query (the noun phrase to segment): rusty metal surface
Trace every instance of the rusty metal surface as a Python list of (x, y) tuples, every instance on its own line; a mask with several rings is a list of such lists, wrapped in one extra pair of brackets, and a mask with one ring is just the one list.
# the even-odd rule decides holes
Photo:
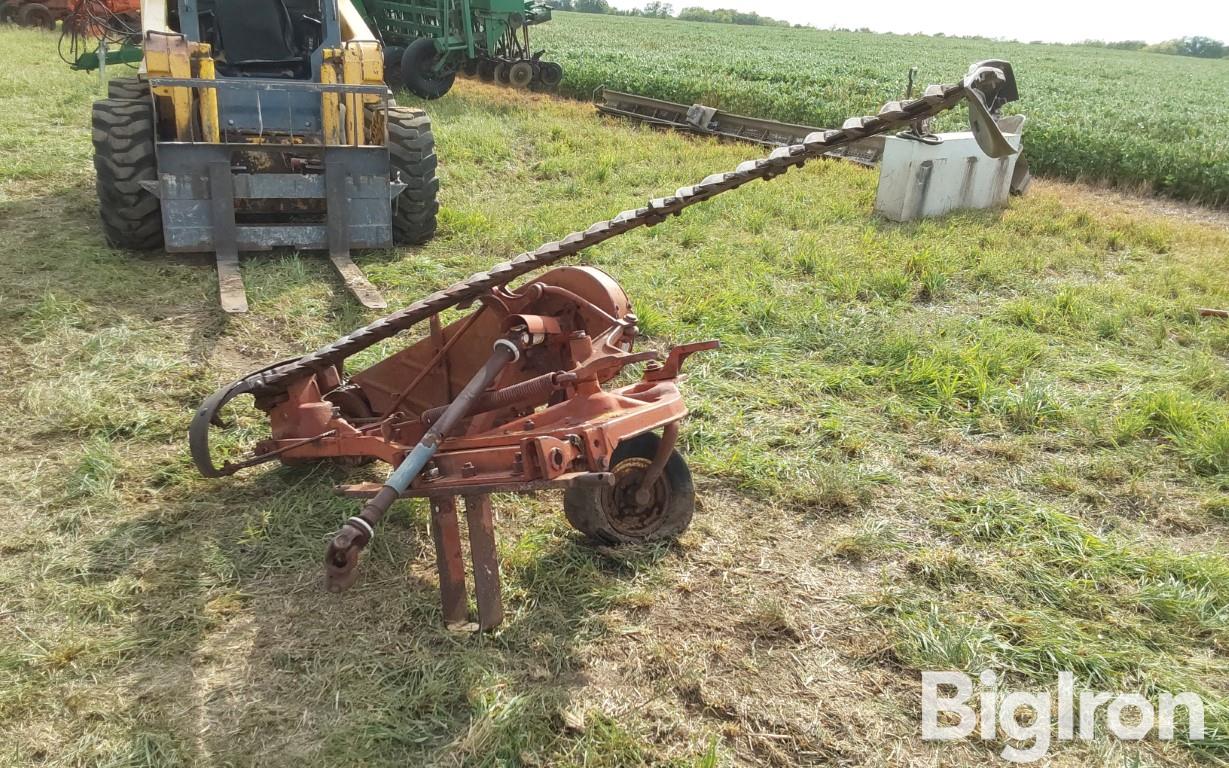
[[(466, 492), (473, 494), (491, 494), (495, 493), (518, 494), (529, 494), (547, 490), (564, 489), (574, 486), (594, 486), (613, 485), (615, 481), (614, 474), (607, 472), (578, 472), (567, 474), (554, 479), (528, 482), (481, 485), (471, 484), (466, 486)], [(375, 482), (338, 486), (338, 493), (346, 498), (365, 499), (374, 497), (384, 486)], [(450, 497), (456, 492), (446, 488), (427, 487), (416, 489), (412, 488), (403, 494), (401, 498), (439, 498)]]
[[(385, 483), (344, 488), (345, 495), (368, 499), (359, 514), (349, 518), (331, 538), (325, 557), (325, 584), (331, 592), (344, 592), (356, 583), (359, 560), (393, 502), (410, 495), (429, 496), (445, 624), (463, 625), (463, 563), (455, 536), (454, 497), (465, 496), (479, 630), (491, 629), (503, 619), (489, 494), (581, 485), (610, 490), (616, 476), (607, 470), (622, 442), (661, 427), (664, 436), (657, 457), (630, 480), (649, 489), (649, 498), (625, 517), (655, 520), (658, 477), (675, 444), (686, 409), (677, 382), (683, 362), (693, 353), (718, 347), (715, 341), (680, 346), (664, 359), (658, 351), (635, 351), (636, 319), (625, 293), (608, 275), (592, 267), (554, 269), (518, 291), (496, 289), (481, 298), (482, 306), (445, 328), (433, 317), (428, 337), (345, 381), (335, 367), (292, 383), (281, 397), (266, 405), (273, 437), (258, 443), (256, 461), (275, 456), (290, 464), (326, 457), (345, 460), (378, 459), (396, 466)], [(647, 362), (641, 381), (620, 387), (605, 388), (628, 366)], [(453, 375), (471, 375), (454, 398)], [(474, 356), (488, 349), (484, 363), (471, 373)], [(629, 485), (619, 497), (631, 504), (636, 488)], [(444, 399), (447, 405), (423, 408)]]
[(652, 463), (645, 469), (634, 497), (636, 505), (642, 507), (649, 505), (652, 500), (652, 488), (660, 477), (676, 445), (679, 433), (679, 422), (672, 422), (663, 428), (661, 439)]
[(465, 504), (476, 600), (478, 609), (479, 629), (485, 631), (497, 626), (503, 621), (503, 610), (498, 559), (494, 533), (494, 524), (490, 495), (465, 495)]
[[(290, 385), (285, 395), (268, 408), (273, 437), (258, 444), (260, 455), (295, 462), (324, 458), (374, 458), (400, 467), (424, 442), (432, 443), (434, 455), (413, 480), (413, 490), (431, 496), (466, 493), (475, 488), (517, 488), (580, 473), (605, 471), (616, 447), (627, 438), (677, 422), (687, 414), (676, 382), (683, 359), (696, 352), (717, 347), (713, 341), (677, 347), (661, 365), (657, 351), (634, 351), (635, 320), (624, 292), (603, 273), (593, 268), (558, 269), (575, 290), (556, 291), (555, 271), (517, 293), (495, 292), (485, 298), (481, 321), (464, 318), (342, 383), (335, 370)], [(422, 380), (421, 373), (437, 364), (442, 336), (451, 371), (471, 375), (472, 356), (507, 335), (510, 326), (522, 341), (523, 352), (513, 364), (499, 364), (484, 376), (478, 388), (441, 406), (447, 396), (437, 376)], [(608, 390), (602, 387), (627, 366), (649, 361), (640, 382)], [(402, 389), (405, 377), (421, 382), (419, 389)], [(449, 423), (442, 423), (443, 413), (460, 408)], [(379, 522), (378, 516), (363, 514), (371, 526)], [(353, 400), (369, 407), (339, 406)], [(611, 320), (615, 311), (626, 313), (623, 319)]]
[(191, 426), (193, 460), (202, 473), (211, 478), (233, 473), (232, 466), (215, 467), (208, 451), (208, 428), (228, 401), (246, 393), (266, 398), (282, 395), (293, 383), (344, 363), (345, 359), (373, 345), (398, 334), (447, 309), (472, 302), (522, 276), (635, 229), (655, 225), (689, 207), (758, 180), (769, 180), (826, 154), (865, 139), (906, 127), (915, 121), (940, 114), (967, 100), (983, 112), (1001, 88), (1015, 88), (1009, 72), (991, 62), (975, 65), (960, 84), (928, 87), (922, 98), (888, 105), (878, 115), (850, 119), (841, 129), (816, 132), (800, 143), (776, 149), (766, 158), (745, 162), (730, 172), (714, 174), (693, 185), (679, 189), (674, 195), (652, 200), (644, 207), (633, 209), (525, 253), (416, 302), (308, 355), (255, 372), (221, 389), (203, 403)]
[[(746, 142), (769, 147), (780, 147), (805, 142), (807, 137), (824, 129), (735, 114), (699, 104), (686, 105), (608, 89), (601, 87), (594, 94), (595, 107), (600, 113), (632, 120), (657, 127)], [(825, 154), (830, 157), (843, 159), (869, 166), (877, 164), (883, 153), (883, 137), (875, 136), (855, 142)]]
[(465, 582), (465, 574), (455, 496), (431, 499), (431, 531), (435, 547), (437, 570), (439, 575), (442, 614), (445, 625), (450, 627), (464, 625), (468, 620), (467, 594)]
[[(602, 490), (604, 505), (610, 512), (609, 524), (622, 535), (636, 537), (656, 528), (666, 514), (671, 496), (670, 482), (660, 469), (656, 471), (656, 476), (649, 478), (657, 459), (632, 457), (620, 461), (614, 468), (615, 482), (613, 486)], [(672, 445), (665, 452), (661, 462), (662, 469), (674, 450)]]

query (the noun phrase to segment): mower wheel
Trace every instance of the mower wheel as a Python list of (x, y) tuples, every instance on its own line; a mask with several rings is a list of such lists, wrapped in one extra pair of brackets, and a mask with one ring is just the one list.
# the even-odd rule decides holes
[(499, 62), (485, 58), (480, 60), (478, 67), (478, 76), (481, 81), (490, 83), (495, 81), (496, 72)]
[(615, 486), (573, 486), (566, 491), (564, 501), (565, 514), (571, 526), (591, 539), (608, 544), (639, 543), (678, 536), (688, 528), (694, 514), (695, 496), (691, 474), (682, 456), (676, 451), (672, 452), (663, 471), (651, 489), (650, 502), (642, 507), (637, 504), (635, 497), (645, 472), (656, 454), (660, 439), (655, 433), (646, 433), (620, 443), (611, 459), (611, 471), (616, 477)]
[(113, 99), (140, 100), (148, 100), (150, 93), (148, 82), (136, 77), (114, 78), (108, 82), (108, 98)]
[(126, 99), (106, 99), (94, 102), (92, 120), (96, 185), (103, 229), (108, 243), (114, 247), (135, 250), (153, 250), (163, 245), (162, 219), (159, 199), (140, 183), (158, 180), (155, 150), (155, 127), (151, 105), (146, 101)]
[(511, 66), (509, 62), (503, 61), (499, 61), (496, 65), (494, 73), (494, 79), (498, 84), (505, 85), (510, 84), (509, 74)]
[(420, 98), (431, 100), (441, 98), (452, 88), (456, 77), (456, 71), (441, 75), (434, 70), (440, 58), (433, 39), (429, 38), (420, 38), (415, 40), (405, 49), (401, 61), (401, 78), (405, 87)]
[(21, 8), (18, 14), (18, 22), (21, 26), (51, 30), (55, 30), (56, 18), (52, 11), (45, 5), (38, 3), (30, 3)]
[(426, 243), (434, 237), (437, 226), (439, 180), (436, 175), (437, 165), (431, 121), (425, 111), (408, 107), (389, 107), (388, 112), (388, 138), (393, 178), (408, 186), (394, 201), (392, 218), (394, 242), (398, 245), (414, 245)]
[(14, 0), (10, 0), (6, 2), (0, 2), (0, 24), (17, 24), (20, 7), (19, 3)]
[(405, 49), (400, 46), (385, 47), (383, 55), (384, 67), (384, 79), (389, 88), (395, 92), (403, 87), (402, 68), (401, 64), (404, 56)]
[(478, 76), (480, 65), (480, 60), (476, 58), (472, 59), (467, 59), (463, 64), (460, 71), (462, 75), (468, 78), (472, 78)]

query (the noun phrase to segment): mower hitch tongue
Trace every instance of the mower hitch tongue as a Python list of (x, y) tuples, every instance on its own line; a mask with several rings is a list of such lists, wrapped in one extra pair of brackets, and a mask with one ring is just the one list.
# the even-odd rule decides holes
[[(503, 614), (490, 494), (527, 493), (556, 488), (564, 490), (564, 512), (571, 525), (592, 540), (609, 545), (676, 537), (689, 526), (695, 506), (691, 474), (676, 447), (680, 423), (688, 413), (679, 388), (684, 363), (693, 353), (718, 349), (717, 340), (679, 345), (665, 353), (635, 350), (637, 319), (622, 288), (606, 273), (588, 266), (559, 266), (514, 289), (513, 280), (633, 229), (656, 224), (690, 206), (759, 179), (768, 180), (861, 139), (900, 129), (969, 101), (971, 127), (983, 151), (995, 158), (1013, 152), (988, 113), (1017, 96), (1014, 75), (1006, 61), (975, 64), (961, 84), (929, 87), (921, 99), (887, 105), (875, 116), (849, 119), (841, 129), (814, 133), (802, 143), (776, 149), (765, 159), (755, 160), (541, 247), (423, 299), (313, 353), (261, 369), (213, 393), (197, 411), (188, 434), (194, 463), (206, 477), (220, 477), (276, 459), (288, 465), (324, 459), (355, 466), (377, 459), (395, 468), (384, 483), (341, 486), (342, 495), (367, 501), (328, 541), (324, 580), (329, 591), (342, 592), (356, 583), (360, 558), (392, 504), (400, 498), (428, 498), (444, 620), (448, 627), (486, 630), (501, 624)], [(268, 416), (272, 433), (247, 460), (215, 466), (209, 446), (210, 427), (224, 427), (219, 414), (228, 402), (247, 393)], [(418, 341), (364, 370), (346, 376), (345, 359), (425, 321), (429, 327)], [(456, 497), (464, 498), (478, 623), (470, 622)], [(472, 308), (469, 314), (444, 326), (440, 313), (459, 306)], [(624, 374), (631, 366), (641, 366), (638, 379)]]

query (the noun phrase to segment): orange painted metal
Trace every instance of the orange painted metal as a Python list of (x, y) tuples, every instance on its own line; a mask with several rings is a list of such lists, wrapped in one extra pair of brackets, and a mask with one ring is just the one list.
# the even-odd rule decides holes
[[(714, 342), (676, 347), (661, 364), (659, 352), (633, 350), (637, 322), (625, 293), (608, 275), (592, 267), (557, 268), (516, 291), (497, 289), (483, 297), (481, 307), (345, 381), (335, 367), (294, 383), (277, 402), (261, 404), (269, 413), (273, 437), (257, 445), (258, 454), (276, 454), (286, 464), (322, 459), (376, 459), (397, 467), (430, 427), (430, 420), (487, 360), (493, 341), (518, 328), (530, 342), (519, 359), (505, 367), (466, 421), (448, 438), (406, 495), (441, 497), (540, 487), (607, 472), (615, 448), (626, 439), (679, 422), (688, 413), (676, 383), (683, 359), (694, 351), (716, 347)], [(648, 362), (642, 380), (611, 388), (605, 387), (629, 365)]]

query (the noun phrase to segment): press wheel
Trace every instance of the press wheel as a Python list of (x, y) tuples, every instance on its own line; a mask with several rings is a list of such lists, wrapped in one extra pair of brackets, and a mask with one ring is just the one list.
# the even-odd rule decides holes
[(524, 60), (513, 63), (508, 70), (508, 79), (510, 84), (514, 87), (520, 89), (527, 89), (536, 78), (535, 68), (532, 62)]

